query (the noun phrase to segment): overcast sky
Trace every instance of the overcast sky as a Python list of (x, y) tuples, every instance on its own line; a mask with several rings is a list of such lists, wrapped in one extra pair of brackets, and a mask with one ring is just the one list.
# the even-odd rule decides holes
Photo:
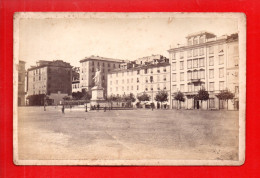
[(215, 33), (218, 36), (238, 32), (237, 20), (220, 18), (205, 18), (181, 18), (170, 20), (167, 18), (145, 19), (95, 19), (24, 19), (20, 20), (20, 42), (19, 59), (26, 61), (26, 68), (35, 65), (36, 61), (41, 60), (55, 60), (60, 59), (70, 63), (73, 66), (80, 66), (79, 61), (87, 56), (94, 55), (113, 58), (134, 60), (140, 57), (148, 56), (154, 54), (161, 54), (167, 57), (169, 56), (167, 51), (170, 47), (179, 43), (187, 43), (185, 38), (188, 34), (204, 30)]

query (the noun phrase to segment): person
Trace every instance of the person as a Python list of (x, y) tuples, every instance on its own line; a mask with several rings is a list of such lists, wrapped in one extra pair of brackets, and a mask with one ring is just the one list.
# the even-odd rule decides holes
[(62, 112), (64, 115), (65, 109), (64, 104), (62, 107)]
[(94, 104), (93, 109), (94, 110), (96, 110), (96, 106)]
[(87, 107), (87, 102), (86, 104), (86, 108), (85, 112), (88, 112)]
[(106, 112), (106, 108), (107, 109), (105, 105), (104, 110), (104, 112)]
[(100, 105), (98, 103), (97, 108), (98, 112), (99, 111)]
[(71, 112), (72, 105), (70, 105), (70, 110)]

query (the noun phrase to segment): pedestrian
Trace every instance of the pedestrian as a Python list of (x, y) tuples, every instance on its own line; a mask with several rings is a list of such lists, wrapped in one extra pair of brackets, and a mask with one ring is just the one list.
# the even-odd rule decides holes
[(106, 108), (107, 109), (105, 105), (104, 110), (104, 112), (106, 112)]
[(99, 111), (100, 107), (99, 103), (97, 106), (97, 110)]
[(86, 108), (85, 112), (88, 112), (87, 107), (87, 102), (86, 104)]
[(62, 107), (62, 112), (64, 115), (65, 109), (64, 104)]
[(72, 108), (72, 105), (70, 105), (70, 112)]
[(93, 109), (96, 110), (96, 106), (94, 104)]

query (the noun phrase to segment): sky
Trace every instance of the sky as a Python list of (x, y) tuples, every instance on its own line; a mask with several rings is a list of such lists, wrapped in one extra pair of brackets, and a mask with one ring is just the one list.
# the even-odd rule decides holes
[(206, 31), (211, 32), (218, 36), (226, 34), (230, 34), (238, 32), (238, 24), (237, 20), (230, 18), (175, 18), (171, 19), (167, 18), (129, 18), (125, 19), (119, 18), (110, 18), (106, 19), (96, 18), (88, 18), (68, 19), (64, 18), (48, 19), (21, 19), (19, 25), (19, 59), (26, 62), (26, 69), (35, 64), (39, 60), (62, 60), (69, 63), (73, 66), (80, 66), (79, 60), (92, 55), (113, 58), (128, 60), (135, 60), (140, 57), (149, 56), (153, 54), (161, 54), (169, 58), (167, 50), (178, 43), (182, 44), (186, 43), (186, 36), (191, 33), (202, 31)]

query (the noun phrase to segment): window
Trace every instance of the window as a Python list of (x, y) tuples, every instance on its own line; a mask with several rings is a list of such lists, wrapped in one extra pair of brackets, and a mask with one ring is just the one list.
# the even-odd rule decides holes
[(224, 76), (224, 68), (219, 68), (219, 78), (223, 78)]
[(151, 67), (150, 72), (151, 73), (153, 73), (153, 69)]
[(214, 69), (210, 69), (209, 72), (209, 78), (212, 79), (214, 78)]
[(193, 41), (194, 46), (195, 45), (198, 44), (198, 38), (196, 36)]
[(133, 90), (133, 86), (131, 86), (131, 90)]
[(139, 90), (139, 86), (137, 84), (137, 90)]
[(177, 91), (176, 85), (173, 85), (172, 87), (172, 91), (174, 92), (178, 92)]
[(137, 83), (139, 83), (139, 78), (137, 78)]
[(172, 81), (175, 82), (176, 82), (176, 73), (173, 73), (172, 76)]
[(133, 78), (131, 78), (131, 83), (133, 83)]
[(110, 63), (108, 63), (108, 67), (110, 67)]
[(220, 55), (219, 58), (219, 65), (224, 64), (224, 55)]
[(196, 70), (194, 71), (193, 72), (193, 79), (198, 79), (198, 71)]
[(188, 60), (187, 63), (187, 68), (190, 69), (192, 68), (192, 60)]
[(184, 92), (184, 84), (181, 84), (180, 87), (180, 91), (183, 92)]
[(158, 82), (157, 86), (157, 90), (160, 90), (160, 84)]
[(188, 50), (187, 55), (188, 57), (192, 57), (192, 50)]
[(127, 92), (129, 90), (129, 86), (127, 86)]
[(165, 73), (167, 71), (165, 66), (163, 70)]
[(214, 98), (210, 98), (209, 101), (209, 108), (215, 108), (215, 99)]
[(148, 80), (146, 76), (145, 78), (145, 82), (148, 83)]
[(160, 73), (160, 69), (158, 67), (157, 72), (158, 73)]
[(237, 86), (235, 86), (235, 93), (239, 93), (239, 87)]
[(21, 82), (21, 77), (19, 73), (18, 77), (18, 81)]
[(151, 91), (153, 91), (153, 85), (151, 85), (150, 88)]
[(194, 49), (193, 52), (193, 56), (198, 56), (198, 49)]
[(209, 91), (214, 91), (214, 82), (210, 82), (209, 85)]
[(213, 66), (214, 64), (214, 57), (212, 56), (213, 57), (209, 57), (209, 66)]
[(176, 69), (176, 62), (173, 62), (172, 65), (172, 70), (175, 71)]
[(124, 87), (122, 87), (122, 91), (124, 91)]
[(113, 65), (114, 69), (116, 67), (114, 63)]
[(192, 92), (192, 85), (190, 84), (188, 84), (188, 92)]
[(224, 90), (224, 81), (220, 81), (219, 84), (219, 90)]
[(92, 66), (96, 65), (95, 64), (94, 60), (92, 63)]
[(176, 53), (171, 53), (172, 59), (175, 60), (176, 58)]
[(137, 70), (137, 74), (140, 74), (140, 70)]
[(200, 58), (199, 61), (199, 65), (200, 67), (204, 67), (204, 58)]
[(192, 45), (192, 39), (188, 39), (188, 45)]
[(205, 79), (205, 71), (204, 70), (200, 70), (200, 77), (201, 79)]
[(183, 70), (184, 68), (184, 61), (181, 61), (180, 64), (180, 70)]
[(145, 85), (145, 90), (148, 91), (148, 87), (146, 86)]
[(164, 81), (168, 80), (167, 79), (165, 74), (163, 77), (164, 77)]
[(194, 90), (195, 92), (199, 91), (199, 86), (198, 85), (194, 85)]
[(199, 50), (199, 54), (200, 56), (204, 55), (204, 48), (200, 48)]
[(192, 72), (190, 70), (187, 74), (188, 80), (191, 80), (192, 78)]
[(145, 69), (144, 72), (146, 75), (148, 73), (148, 69)]
[(210, 46), (209, 49), (209, 54), (214, 54), (214, 46)]
[(182, 52), (184, 51), (180, 52), (180, 59), (183, 59), (184, 57), (184, 52)]
[(193, 68), (197, 68), (198, 66), (198, 59), (193, 59)]
[(219, 44), (221, 45), (218, 45), (218, 51), (219, 53), (223, 53), (224, 51), (223, 44)]
[(184, 72), (181, 72), (180, 75), (180, 81), (184, 81)]
[(199, 43), (204, 43), (205, 41), (204, 35), (203, 37), (202, 35), (199, 39)]

